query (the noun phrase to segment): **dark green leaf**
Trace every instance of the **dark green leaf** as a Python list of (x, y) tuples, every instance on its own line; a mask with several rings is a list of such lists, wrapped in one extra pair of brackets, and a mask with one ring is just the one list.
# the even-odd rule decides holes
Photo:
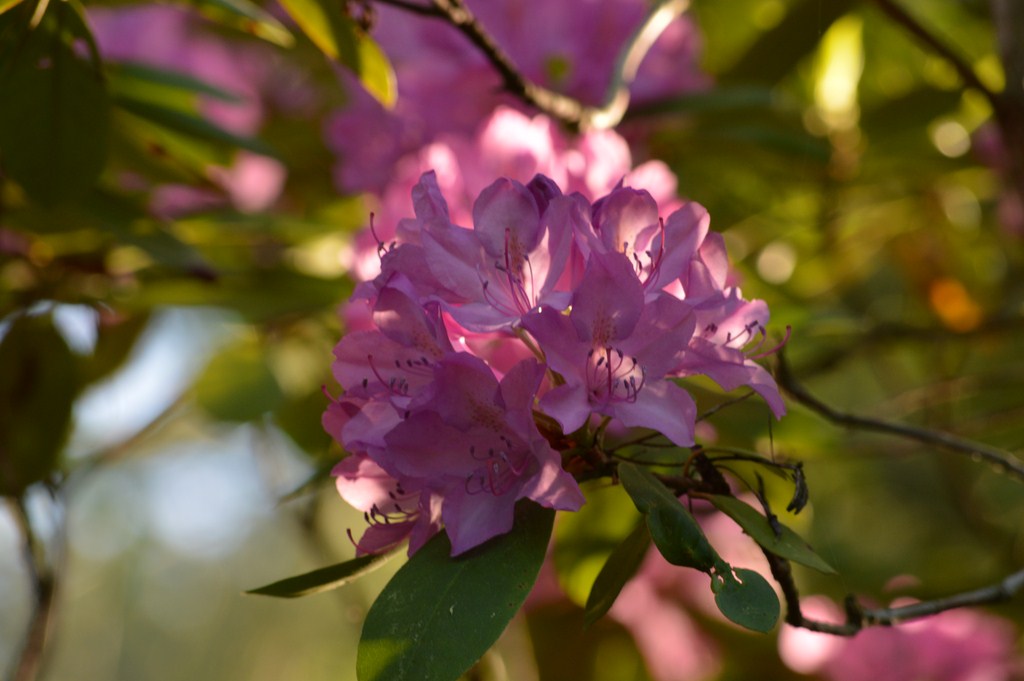
[(281, 390), (267, 363), (263, 347), (254, 339), (245, 339), (226, 348), (213, 357), (195, 384), (197, 402), (214, 418), (225, 421), (243, 422), (253, 420), (274, 409), (283, 398)]
[(555, 513), (526, 500), (518, 505), (515, 525), (510, 533), (497, 537), (459, 557), (450, 557), (450, 546), (446, 533), (438, 534), (422, 548), (396, 573), (371, 608), (364, 623), (357, 659), (357, 676), (360, 681), (455, 681), (481, 657), (500, 635), (529, 593), (544, 559)]
[(769, 583), (757, 572), (742, 568), (734, 568), (735, 577), (726, 573), (715, 578), (724, 579), (715, 590), (715, 601), (720, 610), (728, 619), (741, 626), (759, 632), (768, 632), (775, 626), (780, 614), (780, 605), (777, 595)]
[(666, 113), (713, 114), (751, 109), (767, 109), (772, 106), (774, 97), (771, 88), (754, 86), (728, 86), (715, 88), (704, 92), (687, 93), (679, 96), (647, 103), (631, 104), (627, 118)]
[(638, 509), (647, 516), (647, 525), (652, 539), (666, 560), (675, 565), (692, 567), (708, 573), (721, 560), (708, 541), (700, 527), (680, 501), (647, 469), (624, 461), (619, 466), (619, 476), (626, 490), (630, 495)]
[(267, 156), (275, 156), (275, 152), (267, 145), (259, 139), (235, 134), (218, 126), (199, 116), (188, 112), (119, 95), (115, 101), (120, 108), (130, 113), (172, 130), (202, 139), (248, 150)]
[(82, 380), (83, 385), (95, 382), (110, 375), (124, 363), (142, 332), (147, 326), (149, 319), (149, 313), (141, 313), (122, 317), (111, 315), (101, 318), (97, 331), (97, 341), (92, 356), (83, 361)]
[(586, 603), (584, 617), (586, 626), (590, 626), (608, 612), (624, 586), (636, 573), (648, 551), (651, 542), (649, 533), (645, 523), (640, 522), (633, 531), (611, 554), (596, 579)]
[(143, 63), (126, 61), (124, 62), (111, 62), (106, 65), (108, 73), (114, 81), (113, 88), (118, 89), (117, 81), (124, 81), (128, 83), (135, 81), (146, 84), (183, 91), (188, 93), (207, 96), (230, 103), (238, 103), (242, 101), (241, 96), (218, 87), (184, 72), (169, 70)]
[(766, 517), (747, 504), (733, 497), (713, 495), (709, 497), (716, 508), (730, 517), (755, 541), (764, 548), (779, 556), (828, 574), (835, 574), (835, 570), (815, 552), (802, 538), (789, 528), (780, 524), (781, 533), (778, 537)]
[[(33, 199), (44, 204), (73, 200), (85, 194), (94, 184), (105, 166), (110, 105), (101, 73), (75, 53), (69, 43), (85, 35), (62, 35), (53, 24), (57, 21), (47, 20), (30, 31), (16, 49), (4, 49), (0, 61), (0, 157), (9, 176), (18, 182)], [(65, 3), (58, 3), (52, 13), (67, 18), (66, 25), (76, 26), (74, 10)]]
[(797, 64), (816, 49), (824, 32), (838, 19), (848, 12), (855, 4), (854, 0), (832, 0), (826, 3), (819, 0), (803, 0), (790, 9), (780, 23), (762, 35), (726, 73), (721, 76), (722, 82), (759, 82), (776, 83), (792, 71)]
[(72, 406), (77, 387), (75, 360), (62, 336), (55, 329), (49, 316), (22, 316), (13, 322), (0, 342), (0, 494), (17, 495), (30, 485), (46, 478), (55, 469), (71, 422)]
[(336, 589), (349, 583), (383, 565), (394, 553), (364, 556), (288, 578), (248, 591), (245, 593), (285, 598), (294, 598)]

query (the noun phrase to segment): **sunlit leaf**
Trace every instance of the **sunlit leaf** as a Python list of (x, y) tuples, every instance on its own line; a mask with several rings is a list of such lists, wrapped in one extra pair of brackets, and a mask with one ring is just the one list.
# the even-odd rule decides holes
[[(75, 53), (69, 43), (71, 39), (85, 36), (63, 36), (54, 24), (63, 25), (61, 21), (48, 19), (34, 29), (25, 28), (26, 36), (15, 49), (0, 49), (0, 155), (6, 172), (23, 187), (30, 196), (40, 203), (49, 204), (75, 199), (85, 194), (95, 183), (106, 163), (110, 105), (102, 75), (96, 67)], [(51, 13), (67, 18), (66, 26), (76, 26), (74, 10), (65, 3), (57, 3)]]
[(768, 632), (774, 627), (779, 618), (781, 607), (777, 595), (769, 583), (757, 572), (742, 568), (734, 568), (735, 577), (727, 574), (721, 576), (725, 579), (715, 589), (715, 601), (720, 611), (730, 620), (739, 625), (757, 632)]
[(355, 558), (351, 560), (284, 579), (247, 591), (248, 594), (269, 596), (283, 598), (293, 598), (310, 595), (339, 588), (371, 572), (385, 563), (394, 553), (389, 554), (369, 555)]
[(201, 13), (217, 22), (255, 36), (283, 47), (292, 47), (294, 38), (287, 28), (271, 14), (257, 5), (247, 0), (193, 0)]
[(518, 505), (514, 529), (458, 557), (450, 557), (450, 546), (446, 533), (437, 535), (415, 554), (393, 577), (370, 609), (364, 624), (357, 657), (357, 676), (360, 681), (455, 681), (489, 649), (518, 610), (533, 585), (543, 561), (555, 513), (525, 500)]
[(768, 519), (752, 507), (736, 498), (712, 494), (709, 498), (716, 508), (730, 517), (750, 536), (761, 546), (779, 556), (828, 574), (835, 574), (835, 570), (825, 561), (798, 535), (791, 529), (780, 523), (777, 525), (781, 533), (777, 536)]
[(608, 612), (626, 583), (635, 575), (648, 551), (651, 541), (649, 531), (644, 523), (639, 523), (634, 530), (611, 554), (596, 579), (586, 603), (584, 618), (588, 627)]
[(397, 95), (396, 77), (386, 56), (376, 43), (360, 29), (354, 21), (342, 11), (342, 4), (326, 0), (282, 0), (282, 5), (315, 45), (330, 58), (342, 64), (359, 77), (365, 88), (387, 108), (393, 105)]
[(14, 7), (24, 0), (0, 0), (0, 14), (1, 14)]
[(386, 55), (377, 43), (370, 36), (362, 35), (358, 41), (359, 69), (357, 73), (362, 84), (370, 94), (374, 96), (381, 104), (387, 108), (393, 107), (397, 99), (397, 79), (392, 66)]
[(701, 528), (680, 501), (648, 469), (629, 463), (619, 463), (619, 477), (639, 510), (647, 516), (647, 524), (652, 540), (668, 562), (708, 572), (721, 560), (705, 536)]
[(77, 388), (75, 360), (62, 336), (55, 329), (48, 315), (34, 317), (22, 316), (13, 322), (0, 342), (0, 494), (17, 495), (30, 485), (46, 478), (55, 468), (71, 422), (72, 405)]

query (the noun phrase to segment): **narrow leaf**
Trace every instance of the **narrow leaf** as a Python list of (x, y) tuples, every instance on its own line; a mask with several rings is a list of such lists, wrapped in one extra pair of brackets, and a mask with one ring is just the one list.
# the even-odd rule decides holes
[(639, 510), (647, 516), (647, 525), (652, 539), (666, 560), (673, 564), (709, 572), (721, 559), (708, 541), (699, 525), (679, 500), (646, 468), (623, 462), (619, 466), (620, 479)]
[(500, 635), (526, 598), (536, 578), (544, 558), (555, 513), (530, 502), (521, 502), (517, 509), (515, 526), (512, 531), (458, 557), (450, 557), (450, 544), (445, 533), (438, 534), (422, 548), (396, 573), (371, 608), (364, 624), (357, 659), (358, 681), (455, 681), (481, 657)]
[(223, 101), (231, 103), (238, 103), (242, 101), (241, 96), (218, 87), (184, 72), (165, 69), (138, 62), (125, 61), (107, 64), (108, 73), (116, 80), (122, 80), (140, 81), (199, 95), (205, 95)]
[(276, 156), (274, 150), (260, 140), (252, 137), (237, 135), (220, 127), (197, 115), (124, 96), (120, 96), (116, 98), (117, 105), (123, 110), (169, 129), (202, 139), (248, 150), (267, 156)]
[(349, 583), (377, 569), (397, 552), (385, 554), (368, 555), (277, 581), (258, 588), (246, 591), (247, 594), (262, 595), (283, 598), (294, 598), (336, 589)]
[(728, 574), (724, 575), (724, 584), (718, 588), (715, 594), (715, 601), (721, 612), (730, 620), (739, 625), (752, 630), (764, 633), (770, 631), (775, 625), (779, 617), (781, 608), (777, 595), (769, 583), (757, 572), (742, 568), (734, 568), (735, 578)]
[(636, 573), (648, 551), (651, 542), (650, 535), (645, 523), (639, 523), (630, 535), (614, 550), (597, 576), (586, 603), (584, 617), (586, 626), (590, 626), (608, 612), (624, 586)]
[(709, 499), (715, 507), (735, 521), (754, 541), (767, 550), (781, 557), (828, 574), (836, 574), (835, 569), (813, 551), (811, 547), (795, 532), (784, 525), (778, 524), (782, 534), (777, 536), (774, 529), (765, 516), (749, 505), (735, 498), (721, 495), (709, 495)]

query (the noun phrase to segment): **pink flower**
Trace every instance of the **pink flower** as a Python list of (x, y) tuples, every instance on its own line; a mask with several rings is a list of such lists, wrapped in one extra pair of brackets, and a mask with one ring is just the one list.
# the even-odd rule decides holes
[[(1011, 622), (974, 610), (960, 609), (901, 625), (865, 629), (852, 638), (840, 638), (785, 626), (779, 636), (780, 655), (788, 666), (802, 673), (817, 673), (831, 681), (915, 681), (922, 678), (931, 681), (1008, 681), (1016, 677), (1019, 667), (1015, 652), (1015, 632)], [(806, 599), (807, 615), (828, 621), (841, 621), (841, 610), (825, 598)]]
[(387, 448), (380, 456), (381, 464), (401, 476), (423, 480), (425, 487), (442, 498), (441, 515), (451, 541), (454, 556), (512, 529), (515, 502), (526, 497), (544, 506), (561, 510), (578, 510), (585, 501), (574, 479), (561, 469), (560, 457), (535, 428), (531, 411), (533, 400), (545, 369), (530, 359), (515, 366), (499, 383), (484, 362), (464, 352), (448, 356), (438, 364), (430, 393), (416, 402), (411, 413), (385, 437)]
[(653, 428), (681, 446), (692, 445), (696, 408), (689, 393), (663, 378), (694, 332), (693, 316), (685, 303), (665, 294), (645, 303), (642, 286), (631, 264), (622, 253), (591, 253), (582, 279), (573, 295), (570, 314), (564, 315), (551, 308), (545, 308), (524, 317), (523, 325), (537, 341), (551, 367), (566, 381), (543, 396), (541, 409), (558, 420), (567, 434), (585, 424), (592, 412), (616, 418), (625, 426)]

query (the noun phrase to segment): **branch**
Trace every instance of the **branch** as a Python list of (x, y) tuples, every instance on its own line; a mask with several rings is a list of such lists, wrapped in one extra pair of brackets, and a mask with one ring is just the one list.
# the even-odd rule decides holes
[(805, 617), (801, 611), (799, 594), (792, 577), (789, 561), (764, 550), (773, 576), (780, 585), (787, 605), (786, 624), (814, 631), (841, 636), (852, 636), (868, 626), (888, 626), (939, 614), (946, 611), (959, 608), (994, 604), (1011, 600), (1024, 586), (1024, 569), (1011, 574), (996, 584), (949, 596), (892, 608), (863, 609), (852, 596), (846, 600), (847, 621), (843, 625), (819, 621)]
[(780, 387), (794, 399), (834, 423), (846, 427), (884, 433), (928, 444), (988, 462), (999, 471), (1024, 481), (1024, 463), (1008, 452), (974, 441), (958, 437), (949, 433), (841, 412), (829, 406), (808, 392), (793, 376), (783, 353), (779, 352), (778, 357), (777, 380)]
[(23, 559), (33, 587), (34, 602), (26, 637), (16, 661), (12, 681), (31, 681), (37, 678), (41, 666), (55, 594), (55, 581), (52, 574), (45, 565), (42, 549), (32, 527), (23, 499), (19, 497), (11, 500), (12, 513), (23, 537)]
[(893, 0), (874, 0), (875, 4), (888, 16), (936, 54), (948, 62), (956, 71), (965, 85), (980, 92), (989, 102), (994, 111), (1000, 111), (1003, 107), (1000, 97), (986, 86), (967, 62), (948, 45), (927, 29)]
[(384, 4), (424, 16), (444, 19), (461, 32), (479, 49), (501, 76), (504, 88), (518, 98), (578, 131), (611, 129), (620, 123), (628, 107), (630, 86), (644, 57), (667, 26), (689, 7), (689, 0), (661, 0), (655, 4), (627, 42), (619, 56), (609, 89), (603, 104), (599, 107), (587, 106), (576, 99), (544, 87), (526, 77), (474, 16), (462, 0), (432, 0), (432, 6), (421, 5), (405, 0), (376, 0)]

